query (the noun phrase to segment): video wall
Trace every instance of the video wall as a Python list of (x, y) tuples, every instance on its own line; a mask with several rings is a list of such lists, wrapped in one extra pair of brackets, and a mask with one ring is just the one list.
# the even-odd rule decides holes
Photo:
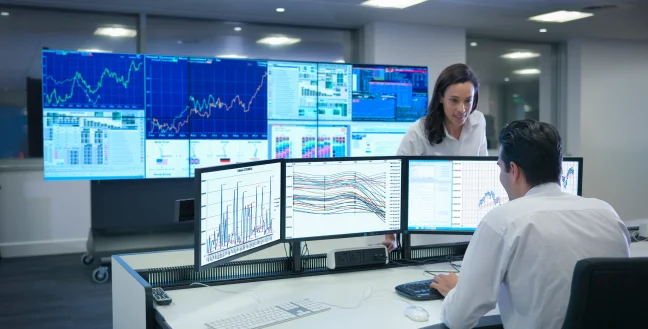
[(223, 164), (281, 158), (326, 158), (395, 155), (402, 138), (410, 124), (425, 114), (428, 100), (428, 69), (424, 67), (259, 60), (228, 59), (132, 54), (96, 53), (44, 50), (42, 57), (44, 152), (44, 171), (46, 180), (91, 180), (193, 177), (195, 169)]

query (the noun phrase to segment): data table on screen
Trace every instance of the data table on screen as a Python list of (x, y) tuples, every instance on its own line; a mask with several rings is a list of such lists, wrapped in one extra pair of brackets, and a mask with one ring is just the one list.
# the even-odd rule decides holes
[(202, 173), (200, 177), (201, 190), (200, 225), (201, 238), (200, 253), (200, 265), (204, 266), (220, 260), (279, 240), (281, 235), (281, 163), (268, 164)]
[(287, 162), (286, 167), (286, 239), (356, 234), (361, 233), (400, 230), (401, 182), (401, 160), (332, 161), (302, 162)]

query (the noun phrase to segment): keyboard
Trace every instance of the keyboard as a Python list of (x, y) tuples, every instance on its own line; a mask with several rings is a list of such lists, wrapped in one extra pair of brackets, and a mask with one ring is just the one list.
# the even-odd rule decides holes
[(403, 284), (395, 287), (396, 292), (400, 295), (407, 298), (414, 300), (436, 300), (445, 298), (437, 290), (430, 287), (430, 285), (434, 280), (424, 280), (422, 281), (417, 281)]
[(278, 324), (293, 320), (299, 319), (307, 316), (327, 311), (331, 309), (330, 307), (304, 298), (303, 300), (293, 301), (277, 305), (230, 317), (217, 320), (205, 324), (212, 329), (252, 329), (269, 327)]

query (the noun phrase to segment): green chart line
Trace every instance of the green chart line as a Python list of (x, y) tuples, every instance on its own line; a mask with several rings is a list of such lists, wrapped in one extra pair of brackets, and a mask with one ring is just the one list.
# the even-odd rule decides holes
[(122, 85), (127, 89), (130, 82), (132, 73), (140, 70), (143, 63), (142, 61), (138, 64), (132, 61), (129, 67), (128, 73), (126, 77), (117, 75), (119, 74), (111, 71), (107, 68), (105, 68), (97, 84), (96, 88), (92, 88), (83, 77), (81, 73), (77, 71), (73, 77), (62, 81), (58, 81), (48, 74), (47, 79), (51, 80), (57, 85), (73, 82), (72, 83), (69, 93), (62, 96), (60, 96), (56, 89), (46, 96), (47, 104), (51, 103), (55, 100), (56, 104), (64, 103), (71, 99), (74, 95), (74, 91), (77, 84), (84, 90), (89, 102), (96, 106), (102, 95), (98, 95), (94, 101), (90, 96), (97, 93), (103, 86), (103, 81), (106, 76), (115, 80), (115, 82)]

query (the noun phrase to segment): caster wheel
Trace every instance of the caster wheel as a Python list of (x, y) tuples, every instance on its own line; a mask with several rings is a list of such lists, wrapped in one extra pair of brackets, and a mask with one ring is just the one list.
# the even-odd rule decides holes
[(86, 254), (83, 254), (81, 259), (83, 264), (85, 265), (89, 265), (92, 264), (93, 260), (93, 256), (88, 253), (84, 253)]
[(107, 267), (98, 267), (93, 271), (92, 276), (93, 280), (97, 283), (101, 284), (106, 283), (109, 279), (109, 271)]

